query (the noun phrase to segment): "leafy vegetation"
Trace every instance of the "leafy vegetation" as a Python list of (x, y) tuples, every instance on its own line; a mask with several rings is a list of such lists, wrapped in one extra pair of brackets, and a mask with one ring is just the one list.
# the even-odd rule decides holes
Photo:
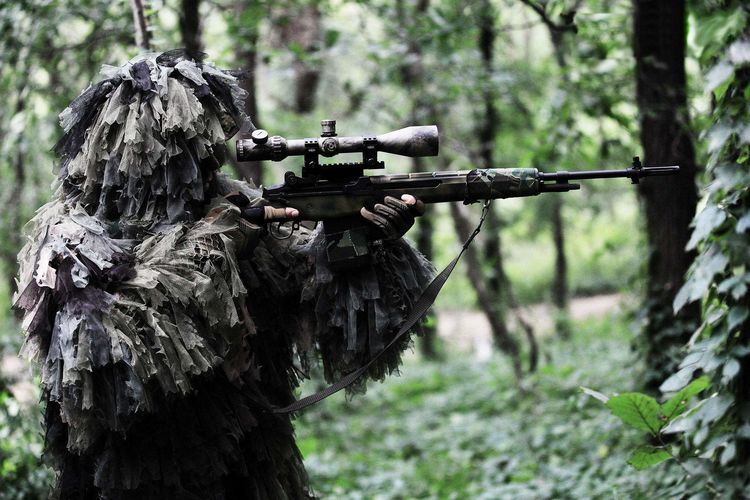
[(297, 435), (317, 493), (326, 498), (667, 498), (677, 486), (681, 471), (675, 463), (656, 475), (638, 472), (624, 464), (630, 459), (628, 450), (638, 446), (642, 432), (624, 432), (615, 417), (602, 413), (600, 403), (580, 391), (580, 385), (596, 385), (606, 392), (633, 386), (640, 368), (629, 345), (633, 338), (628, 317), (620, 315), (573, 323), (573, 337), (568, 341), (545, 339), (544, 356), (549, 360), (529, 382), (528, 393), (519, 392), (507, 361), (496, 357), (481, 363), (454, 354), (443, 362), (431, 364), (409, 359), (400, 376), (368, 389), (367, 395), (347, 399), (339, 395), (306, 412), (297, 422)]
[(697, 248), (699, 252), (684, 286), (675, 299), (676, 310), (695, 300), (701, 300), (703, 322), (691, 339), (679, 370), (661, 386), (664, 391), (680, 390), (697, 373), (705, 373), (711, 383), (710, 397), (704, 399), (672, 426), (672, 431), (681, 434), (680, 453), (686, 456), (699, 456), (700, 469), (692, 475), (693, 483), (687, 491), (698, 491), (706, 488), (721, 496), (747, 496), (750, 482), (747, 466), (750, 455), (747, 380), (750, 358), (750, 311), (748, 307), (750, 270), (750, 160), (750, 111), (747, 106), (750, 95), (750, 9), (741, 3), (732, 2), (721, 8), (707, 2), (695, 13), (700, 21), (696, 36), (701, 46), (700, 60), (706, 71), (706, 92), (710, 93), (715, 107), (705, 137), (707, 142), (708, 168), (711, 179), (706, 207), (695, 217), (693, 234), (687, 249)]
[(48, 490), (52, 475), (50, 470), (41, 465), (40, 459), (42, 448), (39, 426), (40, 418), (36, 417), (37, 408), (22, 407), (9, 390), (0, 383), (0, 500), (23, 500), (35, 498), (44, 498)]
[[(750, 491), (750, 478), (747, 467), (750, 456), (750, 415), (748, 411), (747, 377), (750, 369), (750, 311), (748, 307), (750, 270), (750, 194), (750, 109), (746, 106), (750, 95), (750, 11), (746, 5), (733, 1), (721, 7), (706, 1), (695, 10), (697, 25), (695, 37), (700, 62), (705, 69), (705, 90), (713, 101), (713, 112), (704, 135), (707, 145), (709, 183), (706, 205), (693, 222), (694, 229), (686, 250), (699, 250), (685, 283), (673, 301), (676, 312), (699, 300), (703, 322), (691, 337), (677, 371), (662, 384), (661, 391), (674, 396), (662, 405), (642, 394), (626, 394), (607, 400), (607, 406), (626, 423), (646, 431), (662, 445), (634, 453), (635, 467), (644, 468), (673, 457), (683, 466), (686, 477), (679, 494), (686, 496), (709, 492), (711, 496), (725, 498), (746, 497)], [(705, 396), (689, 408), (686, 401), (700, 393)], [(675, 435), (670, 444), (664, 446), (663, 434)], [(626, 402), (639, 411), (635, 414), (626, 408)]]

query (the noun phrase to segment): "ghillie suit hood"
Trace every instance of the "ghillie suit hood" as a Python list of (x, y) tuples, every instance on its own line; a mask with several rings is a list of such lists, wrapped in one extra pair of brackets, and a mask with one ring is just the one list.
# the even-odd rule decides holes
[[(56, 198), (40, 209), (27, 228), (28, 242), (19, 255), (20, 271), (15, 307), (24, 310), (24, 355), (40, 365), (45, 413), (45, 458), (57, 471), (56, 498), (152, 499), (276, 499), (309, 497), (309, 486), (289, 416), (270, 413), (268, 407), (289, 405), (306, 364), (321, 361), (327, 378), (337, 378), (361, 365), (387, 343), (428, 281), (433, 268), (403, 240), (385, 243), (375, 253), (373, 265), (338, 275), (326, 267), (323, 235), (303, 229), (283, 241), (265, 237), (265, 228), (248, 223), (223, 195), (240, 190), (254, 205), (264, 203), (254, 186), (218, 174), (225, 142), (244, 122), (241, 91), (234, 76), (175, 53), (139, 56), (122, 67), (104, 67), (104, 80), (83, 92), (61, 116), (65, 134), (56, 147), (61, 160)], [(406, 340), (378, 361), (367, 375), (379, 379), (397, 368)]]
[(126, 237), (136, 236), (143, 230), (151, 230), (160, 223), (189, 222), (200, 218), (205, 203), (216, 194), (214, 173), (225, 161), (225, 142), (244, 125), (254, 128), (244, 114), (242, 104), (246, 94), (237, 84), (236, 77), (208, 64), (190, 60), (180, 50), (167, 53), (138, 56), (122, 67), (104, 66), (102, 72), (103, 80), (85, 90), (60, 116), (65, 133), (54, 149), (61, 161), (58, 179), (67, 204), (77, 203), (88, 213), (102, 220), (116, 221)]

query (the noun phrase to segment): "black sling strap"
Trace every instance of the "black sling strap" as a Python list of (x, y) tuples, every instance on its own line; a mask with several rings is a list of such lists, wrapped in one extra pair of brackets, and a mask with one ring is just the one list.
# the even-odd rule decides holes
[(273, 408), (271, 413), (280, 414), (286, 414), (296, 412), (315, 404), (349, 386), (361, 376), (387, 351), (415, 326), (428, 311), (435, 301), (439, 293), (465, 251), (480, 231), (490, 207), (490, 201), (485, 201), (478, 225), (464, 243), (456, 257), (431, 281), (415, 304), (392, 340), (366, 363), (355, 371), (351, 372), (338, 381), (320, 391), (306, 397), (302, 398), (283, 408)]

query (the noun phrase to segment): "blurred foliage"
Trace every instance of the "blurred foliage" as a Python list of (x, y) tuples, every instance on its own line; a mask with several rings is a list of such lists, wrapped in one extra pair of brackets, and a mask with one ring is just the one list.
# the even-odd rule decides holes
[(40, 434), (41, 416), (36, 408), (23, 408), (0, 379), (0, 500), (22, 500), (46, 498), (52, 478), (52, 471), (41, 465), (42, 440)]
[[(16, 398), (11, 388), (13, 384), (28, 377), (27, 371), (11, 374), (6, 367), (9, 359), (23, 365), (22, 361), (12, 358), (20, 346), (20, 336), (16, 333), (17, 327), (13, 318), (6, 315), (0, 318), (0, 500), (29, 500), (46, 498), (53, 475), (51, 470), (41, 464), (42, 441), (40, 408), (34, 403), (38, 397), (36, 392), (30, 395), (31, 401)], [(6, 284), (0, 281), (0, 301), (6, 304), (9, 300)]]

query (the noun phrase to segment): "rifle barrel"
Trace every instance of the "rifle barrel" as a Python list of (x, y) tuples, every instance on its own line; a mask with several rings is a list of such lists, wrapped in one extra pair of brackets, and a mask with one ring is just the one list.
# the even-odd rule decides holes
[(559, 172), (547, 173), (539, 172), (539, 179), (543, 181), (549, 181), (564, 182), (568, 180), (577, 180), (603, 178), (616, 178), (625, 177), (633, 179), (639, 179), (643, 177), (656, 176), (673, 175), (679, 173), (680, 166), (658, 166), (656, 167), (650, 167), (634, 168), (614, 170), (598, 170), (569, 172), (563, 171)]

